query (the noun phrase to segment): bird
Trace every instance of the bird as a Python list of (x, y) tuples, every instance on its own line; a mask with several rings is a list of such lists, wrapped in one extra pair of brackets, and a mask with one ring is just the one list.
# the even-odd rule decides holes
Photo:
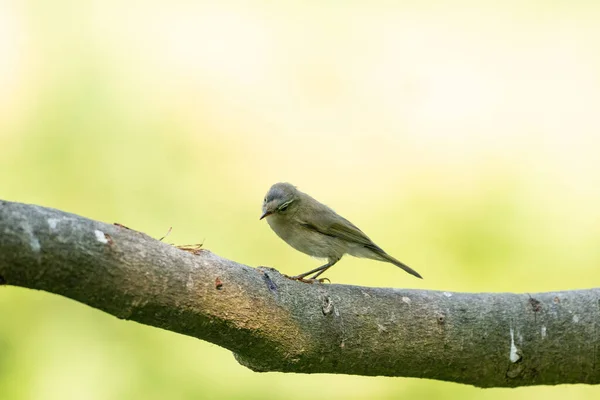
[[(290, 278), (296, 280), (310, 282), (326, 280), (317, 278), (341, 259), (343, 255), (348, 254), (357, 257), (370, 259), (392, 263), (415, 277), (422, 279), (421, 275), (414, 270), (387, 253), (356, 226), (329, 207), (297, 189), (294, 185), (286, 182), (280, 182), (271, 186), (264, 198), (260, 220), (265, 219), (271, 228), (279, 237), (296, 250), (317, 258), (326, 259), (327, 263), (317, 268)], [(305, 278), (313, 273), (311, 278)]]

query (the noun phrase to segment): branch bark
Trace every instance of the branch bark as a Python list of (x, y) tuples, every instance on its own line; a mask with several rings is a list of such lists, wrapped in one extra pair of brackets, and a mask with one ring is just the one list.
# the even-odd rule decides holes
[(331, 284), (308, 284), (289, 280), (272, 268), (254, 268), (224, 259), (204, 249), (195, 256), (136, 231), (44, 207), (0, 201), (0, 282), (62, 295), (116, 316), (202, 339), (231, 350), (240, 363), (255, 371), (270, 371), (418, 377), (464, 383), (482, 387), (507, 387), (575, 383), (599, 384), (600, 380), (599, 326), (600, 322), (600, 289), (528, 294), (494, 293), (464, 293), (365, 287)]

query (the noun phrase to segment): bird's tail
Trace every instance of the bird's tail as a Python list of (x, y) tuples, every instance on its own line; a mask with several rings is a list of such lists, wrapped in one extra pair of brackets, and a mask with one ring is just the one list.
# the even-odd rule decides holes
[(417, 272), (393, 257), (384, 252), (383, 252), (376, 254), (379, 256), (385, 261), (389, 262), (393, 264), (402, 269), (408, 273), (421, 279), (423, 279), (421, 275)]

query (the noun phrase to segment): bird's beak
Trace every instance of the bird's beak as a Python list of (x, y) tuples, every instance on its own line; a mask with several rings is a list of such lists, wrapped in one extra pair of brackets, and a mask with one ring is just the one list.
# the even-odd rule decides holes
[(260, 217), (259, 220), (261, 220), (266, 217), (272, 214), (272, 212), (267, 210), (265, 210)]

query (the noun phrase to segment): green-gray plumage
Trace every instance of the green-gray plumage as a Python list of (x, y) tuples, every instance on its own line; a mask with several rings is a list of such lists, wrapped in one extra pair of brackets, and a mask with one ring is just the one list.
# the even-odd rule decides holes
[(418, 278), (422, 278), (417, 272), (389, 255), (377, 245), (357, 227), (349, 221), (339, 215), (332, 209), (299, 190), (289, 183), (276, 183), (269, 190), (264, 200), (262, 214), (260, 219), (266, 218), (269, 225), (278, 236), (291, 246), (300, 251), (314, 257), (327, 259), (328, 263), (322, 266), (295, 277), (301, 279), (315, 272), (311, 279), (315, 279), (338, 261), (345, 254), (382, 261), (390, 262)]

